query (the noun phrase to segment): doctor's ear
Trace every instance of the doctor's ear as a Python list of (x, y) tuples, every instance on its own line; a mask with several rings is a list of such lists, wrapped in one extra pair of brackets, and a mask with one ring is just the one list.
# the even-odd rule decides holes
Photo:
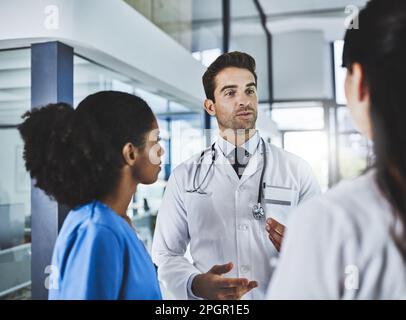
[(215, 109), (215, 105), (214, 101), (210, 99), (206, 99), (204, 102), (204, 107), (208, 114), (212, 116), (215, 116), (216, 112)]
[(132, 166), (134, 165), (138, 156), (139, 149), (135, 147), (132, 143), (126, 143), (123, 148), (122, 151), (123, 158), (126, 164)]

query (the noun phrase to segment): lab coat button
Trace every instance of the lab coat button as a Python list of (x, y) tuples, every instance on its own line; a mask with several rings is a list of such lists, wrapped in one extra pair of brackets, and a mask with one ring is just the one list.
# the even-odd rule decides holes
[(242, 224), (238, 225), (238, 230), (245, 231), (249, 230), (248, 229), (248, 226), (245, 224)]
[(243, 273), (243, 274), (248, 272), (250, 270), (249, 266), (245, 265), (241, 266), (241, 270), (240, 268), (241, 273)]
[(245, 186), (241, 185), (239, 187), (238, 185), (236, 192), (239, 193), (237, 192), (242, 192), (246, 189)]

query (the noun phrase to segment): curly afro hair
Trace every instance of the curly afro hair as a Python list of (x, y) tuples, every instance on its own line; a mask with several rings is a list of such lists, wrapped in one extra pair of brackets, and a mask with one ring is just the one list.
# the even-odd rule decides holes
[(87, 97), (81, 102), (76, 110), (64, 103), (52, 104), (28, 112), (23, 115), (24, 121), (18, 128), (24, 143), (24, 158), (27, 170), (35, 181), (35, 185), (60, 204), (64, 204), (72, 208), (85, 204), (109, 194), (117, 184), (124, 161), (121, 152), (124, 145), (129, 142), (140, 149), (144, 149), (146, 133), (151, 130), (155, 119), (152, 111), (145, 101), (138, 97), (125, 93), (113, 91), (102, 91)]

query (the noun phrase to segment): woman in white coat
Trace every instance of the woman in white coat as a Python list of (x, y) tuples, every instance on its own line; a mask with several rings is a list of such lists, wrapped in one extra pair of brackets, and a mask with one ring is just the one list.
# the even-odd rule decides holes
[(268, 290), (267, 297), (271, 299), (393, 299), (406, 298), (406, 124), (405, 82), (406, 68), (406, 0), (371, 0), (359, 16), (359, 29), (351, 29), (346, 32), (343, 63), (347, 70), (345, 89), (351, 115), (359, 130), (373, 140), (376, 159), (375, 165), (367, 173), (352, 181), (344, 182), (323, 196), (313, 198), (293, 213), (286, 231), (279, 263)]

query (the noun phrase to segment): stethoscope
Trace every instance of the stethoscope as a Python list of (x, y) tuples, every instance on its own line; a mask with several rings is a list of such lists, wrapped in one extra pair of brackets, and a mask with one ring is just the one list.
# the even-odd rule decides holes
[[(261, 174), (259, 186), (257, 203), (253, 206), (252, 211), (253, 217), (257, 220), (262, 220), (265, 216), (265, 212), (263, 207), (261, 201), (263, 197), (263, 179), (266, 167), (267, 160), (266, 153), (266, 146), (264, 141), (261, 137), (261, 141), (263, 146), (263, 166)], [(206, 151), (205, 149), (200, 155), (196, 170), (194, 175), (193, 182), (193, 188), (185, 191), (191, 193), (208, 194), (201, 189), (201, 188), (206, 180), (211, 169), (215, 163), (216, 157), (215, 142), (211, 146), (211, 163), (205, 175), (199, 185), (196, 188), (196, 180), (198, 173), (201, 169), (204, 155)]]

